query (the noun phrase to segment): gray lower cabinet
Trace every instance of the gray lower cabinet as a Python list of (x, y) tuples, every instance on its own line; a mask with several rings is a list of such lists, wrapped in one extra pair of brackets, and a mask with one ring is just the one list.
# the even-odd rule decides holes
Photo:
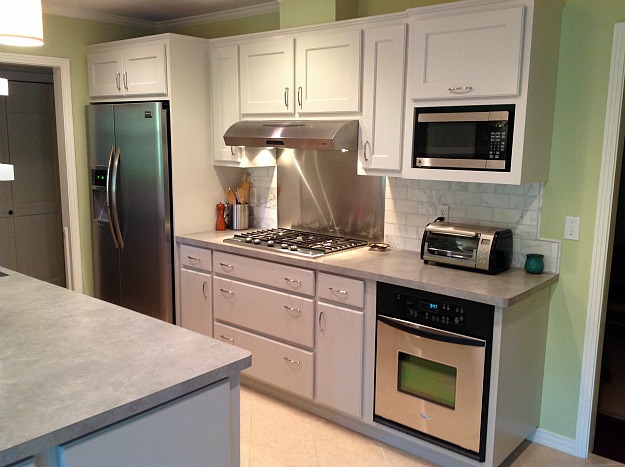
[(230, 402), (230, 385), (228, 380), (224, 380), (165, 405), (129, 419), (75, 441), (57, 447), (58, 467), (98, 467), (177, 466), (233, 466), (231, 455)]

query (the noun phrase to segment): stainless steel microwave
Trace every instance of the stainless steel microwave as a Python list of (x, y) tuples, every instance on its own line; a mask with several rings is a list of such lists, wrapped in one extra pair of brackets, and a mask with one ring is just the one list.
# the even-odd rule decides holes
[(512, 151), (515, 105), (481, 105), (479, 106), (432, 107), (420, 107), (414, 109), (412, 168), (458, 169), (510, 172)]

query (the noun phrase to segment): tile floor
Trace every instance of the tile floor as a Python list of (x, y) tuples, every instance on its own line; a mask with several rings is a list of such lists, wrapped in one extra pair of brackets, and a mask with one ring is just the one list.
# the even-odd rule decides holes
[[(246, 386), (241, 387), (241, 467), (278, 467), (282, 466), (295, 467), (356, 466), (360, 467), (407, 466), (430, 467), (434, 464), (407, 454), (390, 446), (341, 427), (323, 419), (269, 397)], [(535, 443), (525, 442), (504, 464), (512, 467), (613, 466), (624, 465), (592, 454), (589, 459), (579, 459)]]

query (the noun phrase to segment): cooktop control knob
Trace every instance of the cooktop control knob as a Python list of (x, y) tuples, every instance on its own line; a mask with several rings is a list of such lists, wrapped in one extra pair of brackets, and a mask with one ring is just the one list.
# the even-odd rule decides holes
[(245, 242), (247, 243), (251, 243), (252, 241), (252, 237), (249, 236), (245, 238)]
[(253, 243), (257, 245), (260, 245), (261, 244), (261, 240), (257, 238), (253, 240)]
[(267, 246), (269, 247), (273, 247), (274, 245), (274, 241), (272, 240), (268, 240), (267, 242)]
[(288, 249), (289, 245), (285, 243), (282, 243), (281, 246), (282, 249)]
[(297, 245), (290, 245), (289, 248), (292, 251), (297, 251), (298, 248)]

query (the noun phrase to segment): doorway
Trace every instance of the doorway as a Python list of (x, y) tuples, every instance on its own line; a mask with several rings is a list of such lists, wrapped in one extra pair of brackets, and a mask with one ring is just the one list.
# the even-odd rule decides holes
[(15, 165), (16, 176), (14, 181), (2, 185), (0, 189), (0, 235), (3, 239), (3, 247), (0, 251), (0, 265), (15, 271), (61, 286), (66, 287), (65, 262), (56, 134), (53, 75), (52, 69), (41, 67), (36, 68), (11, 65), (0, 65), (0, 75), (9, 80), (9, 95), (0, 99), (0, 161)]
[(65, 258), (66, 284), (68, 288), (77, 292), (83, 292), (82, 263), (82, 256), (81, 251), (76, 167), (70, 70), (70, 59), (53, 57), (18, 54), (0, 52), (0, 63), (5, 64), (30, 66), (35, 67), (47, 67), (53, 70), (55, 111), (56, 117), (56, 134), (62, 215)]
[(625, 355), (625, 196), (625, 183), (621, 176), (617, 205), (608, 294), (599, 387), (593, 453), (625, 464), (625, 367), (622, 360)]

